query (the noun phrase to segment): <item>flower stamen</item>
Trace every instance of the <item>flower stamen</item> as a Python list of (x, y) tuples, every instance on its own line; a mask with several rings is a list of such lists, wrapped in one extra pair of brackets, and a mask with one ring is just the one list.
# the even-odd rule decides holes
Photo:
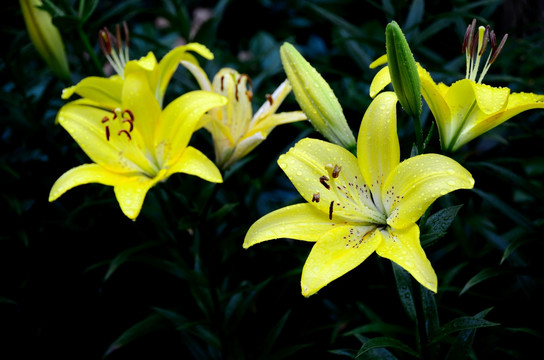
[(491, 49), (478, 79), (478, 83), (481, 83), (489, 68), (496, 59), (503, 47), (508, 36), (508, 34), (504, 35), (499, 45), (497, 46), (496, 36), (493, 30), (491, 30), (489, 24), (485, 27), (481, 26), (476, 30), (476, 19), (473, 19), (472, 23), (468, 25), (465, 34), (462, 47), (462, 52), (465, 53), (466, 59), (466, 78), (475, 81), (477, 77), (481, 59), (485, 52), (489, 43), (491, 48)]
[(104, 55), (115, 71), (122, 77), (124, 77), (124, 69), (126, 64), (129, 60), (129, 50), (130, 40), (128, 27), (126, 22), (123, 22), (124, 38), (124, 45), (121, 33), (121, 29), (119, 24), (116, 25), (116, 36), (114, 37), (113, 35), (106, 27), (99, 31), (99, 45)]

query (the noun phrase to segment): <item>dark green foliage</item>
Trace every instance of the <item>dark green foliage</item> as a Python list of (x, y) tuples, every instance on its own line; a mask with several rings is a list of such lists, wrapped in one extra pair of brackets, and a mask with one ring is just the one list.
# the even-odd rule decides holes
[[(437, 295), (424, 290), (402, 269), (375, 254), (358, 267), (306, 300), (300, 293), (300, 274), (311, 244), (281, 239), (242, 250), (242, 242), (249, 226), (267, 212), (302, 200), (276, 163), (276, 158), (303, 136), (319, 137), (306, 122), (280, 126), (253, 153), (224, 174), (225, 183), (214, 185), (194, 177), (177, 175), (150, 190), (136, 223), (123, 216), (110, 187), (87, 185), (73, 189), (51, 204), (47, 200), (52, 184), (66, 170), (90, 160), (54, 119), (63, 103), (61, 90), (87, 76), (103, 74), (104, 59), (97, 45), (98, 30), (127, 20), (131, 31), (131, 58), (137, 58), (152, 50), (159, 58), (181, 41), (199, 41), (211, 49), (216, 59), (201, 63), (210, 76), (222, 67), (231, 66), (252, 78), (255, 105), (259, 106), (284, 78), (278, 49), (285, 40), (297, 46), (306, 59), (329, 81), (355, 134), (370, 100), (367, 89), (376, 71), (368, 69), (368, 63), (385, 53), (385, 27), (393, 19), (401, 26), (415, 58), (438, 80), (448, 84), (464, 76), (464, 58), (460, 50), (466, 25), (474, 18), (492, 25), (499, 37), (508, 32), (508, 42), (486, 77), (486, 83), (519, 91), (544, 93), (544, 33), (542, 13), (520, 1), (369, 0), (147, 1), (45, 1), (43, 7), (52, 13), (65, 42), (73, 80), (68, 85), (53, 77), (29, 41), (17, 2), (6, 2), (2, 11), (2, 32), (0, 112), (0, 205), (2, 212), (0, 231), (0, 359), (46, 358), (65, 359), (283, 359), (300, 358), (417, 359), (529, 359), (544, 336), (542, 321), (543, 284), (542, 268), (544, 212), (544, 113), (539, 110), (523, 113), (464, 147), (453, 156), (472, 173), (476, 181), (475, 190), (456, 192), (439, 199), (420, 222), (422, 241), (439, 280)], [(410, 156), (415, 132), (408, 116), (399, 109), (398, 127), (403, 159)], [(189, 72), (179, 69), (168, 89), (167, 100), (197, 87)], [(203, 129), (193, 136), (192, 143), (213, 159), (213, 148), (208, 134)], [(425, 144), (425, 152), (441, 152), (436, 128)], [(429, 133), (433, 119), (424, 102), (421, 120), (424, 136)], [(197, 28), (193, 28), (194, 15), (204, 8), (210, 16)], [(293, 96), (289, 96), (279, 110), (298, 109)]]

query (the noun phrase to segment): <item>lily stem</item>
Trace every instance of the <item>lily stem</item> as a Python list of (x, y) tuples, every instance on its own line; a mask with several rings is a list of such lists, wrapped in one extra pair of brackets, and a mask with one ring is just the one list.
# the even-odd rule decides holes
[(415, 133), (417, 150), (418, 150), (418, 154), (422, 154), (424, 150), (423, 141), (423, 137), (421, 123), (421, 114), (418, 114), (418, 116), (413, 116), (414, 129)]
[(103, 76), (104, 74), (99, 60), (95, 53), (94, 49), (91, 45), (87, 36), (84, 32), (80, 23), (77, 27), (77, 31), (80, 38), (84, 46), (99, 74)]

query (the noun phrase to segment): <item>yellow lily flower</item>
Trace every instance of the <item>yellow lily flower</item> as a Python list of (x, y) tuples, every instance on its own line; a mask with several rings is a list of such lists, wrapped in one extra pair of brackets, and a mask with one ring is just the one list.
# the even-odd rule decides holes
[(396, 110), (397, 96), (392, 92), (384, 92), (375, 98), (363, 117), (357, 141), (357, 157), (340, 146), (316, 139), (303, 139), (278, 159), (278, 163), (307, 203), (288, 206), (268, 214), (256, 221), (248, 231), (243, 246), (247, 248), (255, 244), (272, 239), (285, 238), (315, 242), (303, 268), (301, 282), (302, 294), (307, 297), (359, 265), (374, 252), (396, 263), (405, 269), (421, 284), (432, 291), (437, 292), (437, 277), (420, 244), (417, 221), (435, 199), (454, 190), (473, 188), (474, 181), (470, 173), (451, 158), (437, 154), (425, 154), (416, 156), (400, 162), (400, 150), (396, 124)]
[[(467, 63), (466, 78), (458, 81), (449, 86), (442, 83), (436, 84), (430, 74), (418, 64), (418, 72), (421, 83), (422, 94), (435, 118), (439, 132), (442, 149), (447, 152), (454, 152), (470, 141), (524, 111), (539, 108), (544, 108), (544, 95), (529, 93), (512, 93), (508, 87), (493, 87), (482, 83), (483, 78), (503, 47), (507, 36), (497, 45), (496, 36), (492, 30), (481, 26), (476, 30), (474, 21), (467, 29), (463, 49), (466, 53)], [(370, 86), (370, 96), (373, 97), (387, 86), (391, 82), (387, 65), (377, 73)], [(479, 76), (478, 73), (480, 62), (488, 44), (492, 45), (491, 50)], [(371, 69), (387, 62), (387, 58), (383, 56), (370, 65)]]
[(271, 95), (267, 95), (267, 100), (254, 114), (252, 108), (252, 98), (251, 81), (248, 75), (239, 73), (235, 70), (230, 68), (223, 68), (214, 76), (212, 84), (202, 68), (197, 64), (182, 60), (181, 62), (196, 78), (202, 90), (210, 91), (223, 95), (228, 98), (228, 103), (223, 107), (210, 110), (206, 119), (205, 128), (211, 133), (214, 144), (216, 163), (223, 169), (227, 168), (245, 156), (263, 141), (276, 126), (307, 119), (303, 111), (296, 111), (276, 113), (278, 108), (291, 90), (291, 85), (286, 79)]
[(51, 15), (47, 11), (40, 8), (42, 5), (42, 0), (21, 0), (19, 1), (26, 27), (31, 40), (37, 50), (54, 74), (60, 78), (66, 80), (70, 80), (70, 74), (69, 67), (62, 38), (56, 26), (53, 24)]
[(124, 70), (124, 80), (98, 79), (90, 84), (96, 86), (101, 83), (110, 84), (110, 88), (102, 89), (86, 85), (78, 90), (85, 90), (90, 96), (70, 102), (60, 109), (57, 118), (58, 122), (65, 128), (94, 163), (77, 166), (63, 174), (55, 183), (50, 192), (49, 201), (54, 201), (68, 190), (76, 186), (89, 183), (98, 183), (114, 187), (115, 195), (123, 213), (131, 219), (135, 220), (141, 210), (147, 191), (158, 182), (166, 180), (173, 173), (187, 173), (211, 182), (222, 182), (221, 174), (213, 162), (198, 150), (188, 145), (190, 138), (203, 114), (214, 107), (222, 106), (227, 102), (224, 97), (210, 92), (196, 91), (187, 93), (174, 100), (162, 110), (149, 81), (149, 71), (143, 68), (139, 62), (129, 62)]
[(170, 51), (158, 62), (154, 54), (150, 52), (139, 60), (129, 60), (129, 33), (125, 23), (124, 28), (125, 40), (123, 45), (120, 28), (118, 25), (115, 37), (106, 29), (100, 31), (99, 40), (102, 51), (117, 74), (107, 78), (94, 76), (84, 78), (77, 84), (63, 90), (62, 99), (68, 99), (75, 93), (84, 98), (105, 104), (116, 104), (120, 102), (123, 82), (127, 72), (133, 71), (132, 67), (137, 68), (145, 72), (152, 94), (162, 107), (167, 86), (181, 61), (189, 63), (199, 63), (190, 51), (196, 53), (207, 59), (213, 59), (213, 54), (204, 45), (197, 43), (191, 43), (174, 48)]

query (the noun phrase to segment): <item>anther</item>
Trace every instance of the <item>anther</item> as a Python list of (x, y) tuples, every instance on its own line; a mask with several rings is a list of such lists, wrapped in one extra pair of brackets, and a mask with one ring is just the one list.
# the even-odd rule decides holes
[(342, 168), (337, 165), (335, 165), (333, 170), (332, 173), (332, 177), (334, 178), (338, 178), (339, 174), (341, 170), (341, 169)]
[(106, 126), (105, 128), (105, 132), (107, 141), (109, 141), (110, 137), (110, 133), (109, 126)]
[(126, 130), (122, 129), (121, 131), (120, 129), (117, 135), (119, 136), (123, 133), (127, 135), (125, 136), (127, 136), (129, 140), (131, 140), (131, 136), (129, 132)]
[(272, 107), (273, 103), (273, 99), (271, 95), (270, 94), (266, 94), (266, 98)]
[(128, 114), (130, 118), (130, 121), (134, 121), (134, 116), (131, 110), (127, 109), (125, 109), (122, 113), (123, 118), (125, 114)]
[(101, 123), (105, 123), (109, 121), (109, 118), (106, 116), (105, 115), (101, 121)]
[(220, 88), (222, 92), (224, 89), (224, 76), (221, 76), (220, 81)]
[(130, 127), (128, 131), (131, 132), (132, 132), (134, 127), (133, 122), (133, 120), (129, 119), (123, 119), (122, 123), (124, 123), (128, 122), (130, 125)]
[(312, 198), (312, 202), (314, 202), (318, 203), (320, 200), (320, 194), (319, 192), (314, 194), (313, 194)]
[(319, 179), (320, 183), (328, 190), (330, 189), (330, 185), (326, 182), (329, 181), (329, 178), (326, 176), (321, 176)]

